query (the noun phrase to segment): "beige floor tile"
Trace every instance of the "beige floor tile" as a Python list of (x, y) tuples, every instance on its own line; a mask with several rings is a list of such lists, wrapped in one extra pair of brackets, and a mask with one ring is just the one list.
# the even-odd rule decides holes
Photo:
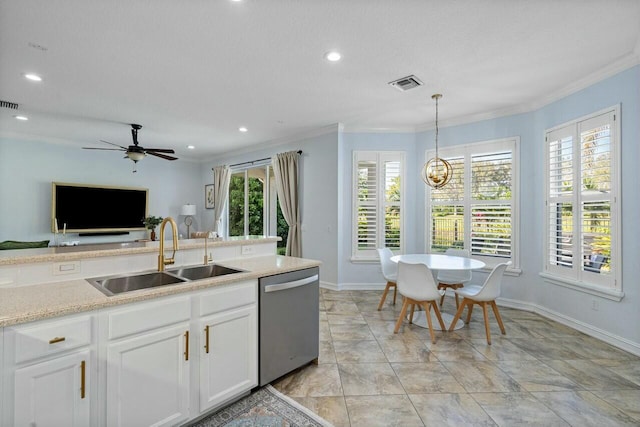
[(325, 300), (325, 309), (327, 313), (339, 313), (352, 314), (358, 311), (356, 304), (351, 301), (341, 300)]
[(469, 394), (443, 394), (409, 394), (412, 403), (426, 426), (448, 426), (452, 427), (469, 426), (496, 426), (494, 422)]
[(329, 328), (331, 332), (332, 339), (335, 341), (346, 340), (374, 340), (374, 336), (369, 328), (368, 324), (360, 325), (354, 325), (342, 324), (340, 325), (330, 325)]
[(331, 397), (299, 397), (293, 398), (298, 402), (332, 424), (335, 427), (350, 427), (350, 424), (344, 396)]
[(528, 360), (526, 361), (500, 361), (495, 363), (498, 367), (521, 385), (526, 391), (549, 391), (572, 390), (581, 389), (579, 385), (564, 376), (543, 362), (536, 360)]
[(522, 426), (530, 426), (535, 425), (549, 427), (567, 427), (570, 425), (529, 393), (474, 393), (472, 396), (490, 417), (500, 426), (507, 426), (511, 427)]
[(486, 357), (465, 340), (448, 339), (450, 340), (441, 340), (436, 342), (436, 344), (427, 344), (430, 349), (439, 361), (487, 361)]
[(392, 363), (391, 365), (405, 390), (409, 394), (442, 393), (465, 393), (464, 389), (459, 383), (440, 362), (430, 362), (426, 363)]
[(637, 421), (608, 403), (598, 397), (592, 393), (587, 391), (567, 391), (563, 392), (534, 392), (531, 394), (572, 426), (589, 427), (616, 426), (638, 426)]
[(335, 341), (334, 348), (336, 359), (338, 363), (362, 363), (383, 362), (387, 362), (387, 359), (384, 354), (377, 341), (373, 340), (366, 340), (362, 341)]
[(613, 391), (599, 391), (597, 394), (599, 398), (614, 406), (633, 418), (638, 421), (638, 425), (640, 425), (640, 390), (617, 390)]
[(320, 364), (318, 365), (309, 365), (302, 369), (293, 372), (272, 385), (279, 391), (291, 397), (312, 397), (335, 396), (344, 396), (338, 369), (338, 366), (334, 364)]
[(513, 392), (522, 391), (518, 383), (502, 371), (491, 362), (473, 361), (462, 361), (458, 362), (441, 362), (454, 377), (465, 389), (468, 393), (477, 392)]
[(334, 350), (334, 346), (332, 341), (319, 341), (319, 351), (318, 364), (333, 364), (337, 363), (337, 362)]
[(565, 346), (562, 339), (525, 339), (517, 338), (510, 341), (524, 351), (541, 360), (552, 360), (575, 359), (580, 359), (580, 354)]
[(328, 322), (320, 321), (319, 324), (319, 337), (320, 341), (328, 341), (332, 340), (332, 338)]
[(345, 396), (360, 395), (399, 394), (404, 394), (405, 392), (398, 378), (389, 363), (362, 363), (358, 364), (338, 364), (340, 376)]
[(338, 325), (343, 324), (352, 325), (357, 324), (366, 325), (367, 323), (363, 316), (359, 313), (339, 313), (327, 312), (327, 320), (330, 325)]
[(436, 358), (426, 345), (424, 341), (420, 340), (412, 340), (384, 339), (380, 338), (378, 341), (386, 357), (389, 362), (422, 362), (435, 361)]
[(474, 348), (489, 360), (497, 361), (501, 361), (538, 360), (515, 345), (507, 339), (493, 339), (491, 345), (488, 344), (485, 338), (468, 340)]
[(346, 396), (345, 399), (351, 424), (351, 427), (421, 427), (424, 425), (407, 395), (403, 394), (401, 395), (371, 396)]
[(551, 360), (545, 362), (550, 366), (561, 374), (575, 382), (583, 388), (589, 390), (605, 390), (628, 389), (640, 389), (639, 385), (620, 376), (608, 369), (596, 364), (589, 360)]
[(605, 367), (609, 370), (626, 379), (640, 385), (640, 359), (628, 360), (616, 360), (607, 359), (603, 360), (596, 360), (593, 362)]
[(585, 335), (578, 337), (567, 337), (563, 338), (563, 344), (582, 356), (581, 358), (588, 359), (621, 360), (626, 360), (630, 361), (634, 360), (638, 361), (640, 366), (640, 361), (637, 357), (633, 355), (594, 338)]

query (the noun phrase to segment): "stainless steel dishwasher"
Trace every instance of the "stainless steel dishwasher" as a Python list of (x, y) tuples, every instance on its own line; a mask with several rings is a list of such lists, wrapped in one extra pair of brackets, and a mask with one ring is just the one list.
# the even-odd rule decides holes
[(259, 386), (264, 385), (318, 358), (319, 348), (319, 267), (260, 278), (259, 282), (259, 329)]

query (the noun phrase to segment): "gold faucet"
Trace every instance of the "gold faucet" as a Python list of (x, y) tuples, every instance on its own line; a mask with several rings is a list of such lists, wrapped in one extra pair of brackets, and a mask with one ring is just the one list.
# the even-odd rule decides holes
[[(160, 272), (164, 271), (166, 265), (170, 265), (175, 263), (175, 254), (178, 249), (177, 225), (174, 219), (170, 217), (166, 217), (162, 222), (160, 226), (159, 248), (158, 263), (158, 271)], [(164, 235), (165, 225), (169, 222), (172, 228), (173, 246), (173, 253), (171, 258), (164, 258)]]
[(211, 257), (207, 255), (208, 250), (207, 249), (207, 243), (210, 233), (211, 232), (207, 231), (204, 234), (204, 238), (205, 246), (204, 251), (205, 249), (204, 256), (204, 265), (208, 265), (208, 263), (213, 261)]

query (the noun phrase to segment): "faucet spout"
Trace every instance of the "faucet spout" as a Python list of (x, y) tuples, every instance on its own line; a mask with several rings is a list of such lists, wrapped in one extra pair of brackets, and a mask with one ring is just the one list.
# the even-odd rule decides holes
[[(162, 222), (160, 226), (159, 246), (158, 265), (158, 271), (160, 272), (164, 271), (166, 265), (170, 265), (175, 263), (175, 254), (178, 249), (177, 225), (174, 219), (170, 217), (166, 217)], [(165, 227), (167, 223), (171, 224), (172, 231), (173, 245), (173, 253), (171, 258), (164, 258), (164, 237)]]

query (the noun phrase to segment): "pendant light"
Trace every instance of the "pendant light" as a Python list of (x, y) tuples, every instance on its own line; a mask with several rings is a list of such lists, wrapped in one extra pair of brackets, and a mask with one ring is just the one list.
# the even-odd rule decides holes
[(438, 126), (438, 100), (443, 96), (440, 94), (435, 94), (431, 97), (436, 101), (436, 109), (435, 124), (436, 128), (435, 135), (435, 157), (430, 159), (424, 166), (421, 173), (421, 177), (424, 182), (432, 188), (437, 189), (444, 187), (451, 179), (453, 174), (453, 170), (451, 164), (447, 161), (439, 157), (438, 152), (438, 135), (439, 131)]

